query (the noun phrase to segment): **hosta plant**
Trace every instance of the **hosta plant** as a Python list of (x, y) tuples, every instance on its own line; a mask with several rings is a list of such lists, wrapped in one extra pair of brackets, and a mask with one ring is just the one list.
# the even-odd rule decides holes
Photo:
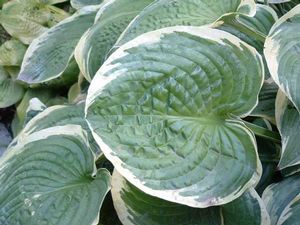
[(0, 225), (216, 225), (300, 225), (300, 151), (299, 147), (300, 123), (300, 65), (300, 2), (294, 0), (89, 0), (13, 0), (0, 2), (1, 43), (0, 48)]

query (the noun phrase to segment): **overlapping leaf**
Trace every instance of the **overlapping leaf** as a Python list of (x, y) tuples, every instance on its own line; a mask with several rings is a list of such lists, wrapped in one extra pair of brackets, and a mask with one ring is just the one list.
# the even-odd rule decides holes
[(48, 27), (52, 26), (68, 16), (66, 12), (56, 7), (47, 5), (35, 0), (14, 0), (10, 1), (3, 6), (0, 16), (0, 23), (6, 30), (10, 35), (20, 40), (26, 44), (31, 44), (32, 40), (36, 38), (43, 33), (48, 30)]
[(248, 225), (269, 225), (270, 221), (264, 205), (256, 192), (252, 189), (244, 194), (238, 199), (228, 204), (221, 207), (212, 207), (205, 209), (201, 209), (193, 208), (178, 204), (168, 202), (158, 198), (147, 195), (135, 187), (123, 178), (119, 173), (115, 171), (112, 180), (112, 194), (115, 208), (116, 208), (119, 218), (124, 225), (171, 225), (175, 224), (186, 225), (235, 225), (239, 224)]
[(0, 108), (5, 108), (10, 106), (18, 102), (22, 97), (24, 93), (23, 87), (12, 79), (8, 73), (4, 68), (5, 67), (0, 66)]
[(172, 27), (144, 34), (123, 46), (112, 55), (102, 66), (93, 80), (88, 93), (86, 115), (95, 138), (106, 156), (124, 177), (146, 193), (171, 201), (196, 207), (204, 207), (227, 203), (237, 198), (248, 188), (257, 182), (261, 173), (261, 166), (258, 158), (254, 136), (240, 121), (232, 119), (231, 115), (244, 117), (257, 105), (258, 96), (264, 77), (261, 57), (254, 49), (234, 36), (222, 31), (208, 28), (186, 27)]
[[(19, 135), (17, 139), (18, 142), (22, 142), (25, 137), (35, 132), (48, 128), (55, 126), (62, 126), (70, 124), (79, 125), (87, 132), (89, 132), (88, 126), (84, 118), (84, 104), (77, 105), (68, 105), (70, 106), (57, 105), (50, 107), (44, 110), (29, 121)], [(98, 157), (101, 152), (99, 148), (92, 137), (91, 133), (88, 133), (89, 142), (92, 150)]]
[(71, 0), (70, 2), (72, 7), (76, 9), (78, 9), (82, 8), (86, 6), (93, 5), (98, 5), (102, 3), (103, 2), (105, 2), (105, 0)]
[(121, 34), (134, 17), (138, 15), (138, 13), (154, 0), (112, 0), (104, 4), (98, 14), (94, 25), (83, 35), (76, 48), (75, 53), (75, 57), (79, 65), (81, 71), (88, 81), (92, 81), (91, 80), (106, 58), (108, 53), (115, 43)]
[(213, 1), (209, 0), (177, 0), (173, 1), (169, 0), (162, 0), (155, 2), (141, 12), (130, 24), (121, 36), (116, 44), (116, 48), (138, 36), (144, 33), (154, 30), (166, 27), (182, 25), (200, 26), (205, 25), (212, 24), (225, 14), (235, 13), (237, 12), (249, 15), (255, 15), (255, 2), (251, 0), (217, 0)]
[(1, 185), (0, 194), (0, 223), (4, 225), (21, 224), (28, 224), (35, 225), (50, 224), (63, 225), (67, 224), (80, 225), (96, 225), (98, 222), (99, 210), (104, 198), (110, 187), (110, 176), (108, 171), (104, 169), (96, 170), (93, 153), (89, 149), (85, 134), (79, 126), (67, 126), (63, 127), (55, 127), (37, 132), (31, 135), (23, 142), (6, 152), (0, 161), (0, 181)]
[(9, 40), (2, 44), (0, 48), (0, 65), (5, 66), (20, 66), (22, 62), (23, 58), (27, 48), (26, 46), (17, 40)]
[(299, 112), (300, 108), (300, 97), (299, 93), (300, 89), (300, 75), (299, 77), (300, 69), (300, 50), (299, 52), (300, 44), (300, 32), (299, 28), (300, 22), (300, 5), (299, 5), (279, 19), (272, 28), (269, 35), (266, 40), (265, 44), (265, 48), (264, 52), (268, 66), (270, 72), (272, 77), (286, 95), (294, 104)]
[[(82, 9), (70, 17), (64, 20), (44, 33), (32, 42), (25, 55), (24, 59), (18, 79), (30, 84), (36, 84), (48, 82), (60, 77), (70, 65), (76, 45), (82, 35), (93, 23), (95, 15), (98, 10), (98, 6), (90, 6)], [(78, 71), (77, 73), (65, 74), (65, 76), (70, 76), (75, 75), (75, 79), (78, 77)], [(75, 66), (76, 63), (72, 62)]]
[(276, 115), (277, 125), (282, 137), (282, 154), (279, 166), (280, 169), (286, 169), (289, 167), (300, 166), (300, 147), (299, 143), (300, 123), (300, 115), (298, 111), (282, 92), (279, 92), (276, 102)]
[(264, 191), (263, 196), (263, 200), (265, 203), (271, 219), (271, 224), (278, 225), (297, 225), (299, 221), (299, 212), (300, 202), (299, 200), (300, 192), (299, 188), (300, 184), (300, 178), (299, 174), (294, 176), (289, 177), (278, 183), (271, 185)]

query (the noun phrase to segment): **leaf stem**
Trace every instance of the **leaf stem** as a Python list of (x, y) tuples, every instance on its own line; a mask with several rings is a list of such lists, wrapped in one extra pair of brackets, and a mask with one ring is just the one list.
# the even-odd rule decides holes
[(272, 141), (276, 143), (281, 144), (281, 137), (279, 133), (277, 132), (272, 131), (257, 125), (251, 123), (246, 121), (243, 121), (246, 126), (251, 130), (255, 133), (254, 134), (258, 136)]

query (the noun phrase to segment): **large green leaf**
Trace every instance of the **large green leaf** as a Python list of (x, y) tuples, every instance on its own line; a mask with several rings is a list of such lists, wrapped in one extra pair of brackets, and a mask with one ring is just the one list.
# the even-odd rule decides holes
[(5, 67), (0, 66), (0, 108), (5, 108), (14, 104), (18, 102), (22, 97), (24, 93), (24, 91), (21, 85), (17, 83), (12, 79), (8, 73), (4, 68)]
[(113, 46), (121, 34), (134, 17), (138, 15), (138, 13), (154, 0), (112, 0), (107, 3), (103, 5), (97, 16), (95, 23), (82, 37), (77, 46), (75, 50), (75, 57), (79, 65), (81, 71), (88, 81), (92, 81), (91, 80), (105, 60), (109, 51)]
[(104, 198), (110, 187), (110, 176), (108, 171), (104, 169), (96, 170), (94, 154), (89, 150), (86, 135), (79, 126), (73, 126), (69, 125), (64, 127), (54, 127), (37, 132), (29, 136), (23, 142), (6, 152), (0, 160), (0, 182), (1, 186), (0, 191), (0, 223), (3, 225), (31, 224), (29, 225), (64, 225), (68, 224), (77, 225), (96, 225), (98, 221), (100, 207)]
[(98, 5), (102, 3), (102, 2), (106, 0), (71, 0), (70, 2), (72, 7), (76, 9), (79, 9), (86, 6), (93, 5)]
[(229, 33), (205, 27), (171, 27), (144, 34), (123, 46), (112, 55), (99, 70), (91, 84), (87, 99), (86, 116), (97, 142), (106, 156), (125, 178), (147, 193), (164, 199), (196, 207), (204, 207), (226, 203), (238, 197), (248, 188), (258, 181), (261, 174), (261, 165), (258, 159), (254, 135), (243, 123), (233, 119), (231, 115), (238, 116), (247, 116), (257, 104), (259, 91), (264, 80), (262, 60), (256, 50)]
[(10, 1), (3, 6), (0, 16), (0, 23), (6, 30), (10, 35), (18, 39), (26, 44), (31, 44), (32, 40), (36, 38), (43, 33), (49, 29), (47, 28), (55, 24), (69, 15), (66, 12), (56, 7), (43, 4), (35, 0), (14, 0)]
[(61, 126), (70, 124), (79, 125), (85, 130), (88, 134), (89, 141), (91, 148), (96, 155), (99, 156), (101, 152), (99, 148), (95, 142), (90, 132), (87, 124), (84, 118), (84, 104), (77, 105), (58, 105), (50, 107), (46, 109), (42, 112), (37, 115), (29, 121), (20, 133), (17, 140), (21, 143), (25, 137), (35, 132), (48, 128), (55, 126)]
[(0, 65), (5, 66), (20, 66), (22, 62), (24, 55), (26, 51), (27, 47), (19, 41), (17, 40), (9, 40), (2, 44), (0, 48)]
[(134, 19), (123, 33), (116, 44), (116, 48), (138, 36), (146, 32), (166, 27), (181, 25), (186, 25), (199, 26), (212, 24), (225, 14), (235, 13), (237, 12), (254, 15), (255, 11), (255, 2), (252, 0), (213, 0), (215, 1), (207, 0), (161, 0), (155, 2), (146, 8)]
[(0, 158), (2, 155), (6, 150), (12, 139), (11, 136), (8, 131), (6, 127), (1, 123), (0, 124)]
[(94, 18), (99, 7), (91, 6), (82, 9), (70, 17), (64, 20), (44, 33), (32, 42), (25, 55), (24, 59), (18, 79), (30, 84), (45, 83), (60, 77), (67, 68), (73, 56), (74, 50), (82, 34), (93, 24)]
[(283, 93), (279, 91), (276, 101), (276, 120), (278, 128), (282, 137), (282, 154), (281, 159), (278, 166), (281, 170), (286, 168), (295, 166), (300, 165), (300, 148), (299, 144), (300, 144), (299, 140), (300, 126), (300, 115), (298, 111)]
[(271, 224), (278, 225), (295, 225), (299, 224), (299, 210), (300, 204), (299, 200), (300, 192), (299, 188), (300, 186), (300, 174), (285, 179), (279, 183), (271, 185), (264, 191), (263, 196), (263, 200), (265, 203), (271, 219)]
[(279, 86), (287, 96), (294, 104), (299, 112), (300, 108), (300, 94), (299, 96), (300, 78), (299, 74), (300, 72), (300, 54), (299, 50), (300, 44), (300, 32), (299, 28), (300, 24), (300, 5), (299, 5), (278, 20), (272, 28), (266, 40), (265, 44), (265, 48), (264, 52), (271, 75), (274, 80)]
[(161, 199), (147, 195), (135, 187), (123, 178), (119, 173), (115, 171), (112, 180), (112, 193), (114, 204), (120, 220), (121, 220), (124, 225), (171, 225), (175, 224), (186, 225), (235, 225), (239, 224), (246, 225), (269, 225), (270, 223), (265, 207), (257, 193), (252, 189), (236, 200), (228, 204), (221, 207), (212, 207), (205, 209), (199, 209), (165, 201)]

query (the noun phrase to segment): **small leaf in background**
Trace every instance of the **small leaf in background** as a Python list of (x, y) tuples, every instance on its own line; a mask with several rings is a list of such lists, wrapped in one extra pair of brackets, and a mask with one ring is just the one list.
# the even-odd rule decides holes
[(299, 222), (299, 213), (300, 203), (299, 199), (300, 195), (300, 176), (299, 174), (287, 178), (280, 182), (275, 184), (270, 185), (264, 192), (262, 197), (264, 202), (266, 206), (271, 219), (271, 224), (292, 225), (297, 225)]
[(95, 24), (83, 35), (78, 44), (75, 50), (75, 57), (81, 71), (87, 80), (91, 81), (91, 80), (105, 60), (109, 52), (121, 34), (134, 17), (138, 15), (140, 11), (148, 5), (154, 1), (152, 0), (111, 0), (102, 5), (96, 17)]
[(279, 91), (276, 101), (276, 120), (278, 128), (282, 137), (282, 155), (278, 166), (281, 170), (296, 166), (300, 166), (300, 137), (299, 139), (300, 131), (300, 115), (298, 111), (283, 93)]
[[(260, 52), (263, 52), (264, 37), (262, 40), (253, 35), (256, 31), (257, 35), (262, 35), (263, 37), (267, 35), (272, 26), (278, 18), (274, 10), (268, 6), (256, 4), (256, 12), (254, 16), (240, 15), (226, 15), (220, 19), (221, 22), (216, 23), (215, 27), (222, 30), (226, 31), (238, 37), (242, 40), (254, 47)], [(248, 33), (249, 31), (254, 33)]]
[(12, 40), (14, 39), (7, 41), (3, 44), (0, 47), (0, 65), (5, 66), (21, 66), (22, 61), (26, 51), (27, 47), (19, 41), (17, 40)]
[(0, 160), (0, 181), (1, 185), (0, 194), (0, 223), (3, 225), (22, 224), (39, 225), (59, 224), (86, 225), (96, 225), (98, 222), (100, 208), (105, 197), (110, 188), (110, 176), (108, 171), (104, 169), (96, 170), (94, 157), (92, 153), (89, 149), (87, 140), (84, 131), (78, 126), (73, 126), (69, 125), (64, 127), (54, 127), (37, 132), (27, 137), (23, 142), (6, 152)]
[(209, 25), (215, 22), (225, 14), (236, 13), (242, 10), (242, 12), (250, 15), (255, 14), (255, 2), (252, 0), (247, 1), (241, 0), (232, 1), (230, 0), (203, 0), (199, 1), (189, 0), (179, 0), (175, 1), (163, 0), (161, 1), (156, 1), (148, 7), (143, 10), (130, 24), (122, 34), (115, 46), (117, 48), (129, 41), (142, 34), (151, 31), (166, 27), (183, 25), (198, 26)]
[(39, 3), (38, 1), (32, 0), (13, 0), (3, 5), (2, 10), (0, 14), (0, 23), (10, 35), (20, 40), (25, 44), (29, 44), (36, 38), (46, 31), (52, 26), (67, 17), (68, 15), (66, 12), (56, 7)]
[[(28, 84), (38, 84), (52, 81), (61, 76), (68, 67), (73, 56), (74, 50), (81, 36), (93, 23), (98, 7), (86, 7), (82, 9), (53, 27), (33, 41), (26, 52), (18, 79)], [(75, 61), (73, 65), (76, 65)], [(78, 76), (77, 72), (76, 76)]]
[(24, 91), (23, 87), (12, 79), (8, 73), (4, 68), (5, 67), (0, 66), (0, 108), (5, 108), (10, 106), (18, 102), (23, 97)]
[(299, 93), (300, 89), (300, 78), (299, 74), (300, 70), (300, 50), (299, 52), (300, 44), (300, 32), (299, 28), (300, 24), (300, 5), (299, 5), (279, 19), (274, 25), (271, 30), (266, 40), (264, 54), (266, 58), (267, 64), (272, 77), (277, 84), (280, 88), (293, 103), (300, 112), (300, 97)]
[(0, 158), (6, 150), (8, 146), (12, 140), (12, 138), (6, 127), (1, 123), (0, 124)]
[(240, 224), (245, 225), (270, 225), (270, 220), (265, 207), (262, 201), (255, 190), (251, 189), (236, 200), (226, 205), (219, 207), (213, 207), (202, 209), (193, 208), (178, 204), (169, 202), (146, 194), (141, 191), (128, 182), (116, 171), (114, 171), (112, 179), (112, 194), (114, 205), (120, 220), (125, 225), (172, 225), (176, 224), (185, 225), (236, 225)]
[(262, 172), (253, 133), (242, 123), (230, 116), (243, 117), (248, 115), (256, 106), (260, 89), (264, 79), (262, 59), (256, 50), (229, 33), (205, 27), (171, 27), (144, 34), (121, 47), (107, 59), (94, 78), (89, 89), (86, 106), (86, 117), (96, 141), (107, 158), (113, 163), (117, 170), (131, 182), (146, 193), (166, 200), (199, 208), (228, 203), (243, 194), (245, 190), (257, 183)]

